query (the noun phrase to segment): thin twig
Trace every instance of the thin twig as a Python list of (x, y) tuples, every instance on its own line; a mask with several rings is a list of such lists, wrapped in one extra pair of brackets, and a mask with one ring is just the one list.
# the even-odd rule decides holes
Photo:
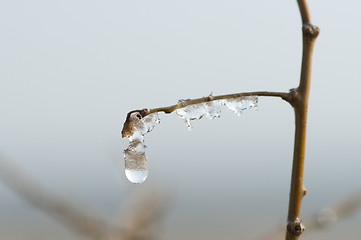
[(191, 105), (204, 103), (213, 101), (218, 100), (232, 99), (236, 98), (254, 96), (274, 97), (278, 97), (290, 103), (292, 98), (290, 93), (280, 92), (256, 91), (254, 92), (247, 92), (231, 94), (214, 96), (210, 95), (206, 97), (199, 98), (193, 99), (188, 99), (180, 101), (177, 104), (165, 107), (161, 107), (152, 109), (148, 109), (136, 110), (130, 111), (127, 115), (126, 120), (123, 126), (122, 133), (122, 137), (126, 137), (132, 134), (133, 128), (131, 121), (131, 114), (137, 112), (140, 118), (144, 117), (152, 113), (161, 112), (165, 112), (163, 113), (169, 114), (173, 112), (178, 109), (186, 107)]
[(91, 239), (98, 240), (105, 239), (107, 228), (107, 223), (102, 218), (102, 217), (87, 213), (69, 201), (42, 188), (17, 167), (11, 166), (4, 156), (0, 156), (0, 178), (7, 184), (9, 188), (16, 192), (19, 196), (34, 206), (46, 213), (54, 217), (62, 223), (81, 234)]
[(169, 203), (165, 197), (156, 192), (152, 194), (143, 194), (139, 201), (137, 201), (137, 205), (127, 209), (132, 213), (132, 216), (125, 219), (121, 222), (115, 222), (112, 224), (105, 220), (104, 216), (97, 215), (89, 213), (90, 211), (79, 206), (62, 197), (50, 192), (50, 191), (42, 188), (40, 184), (36, 183), (22, 171), (18, 167), (9, 164), (10, 162), (9, 158), (0, 154), (0, 178), (8, 187), (19, 195), (23, 199), (27, 201), (32, 205), (57, 220), (70, 229), (90, 239), (97, 240), (140, 240), (140, 233), (149, 232), (151, 227), (165, 212)]
[[(152, 227), (158, 220), (162, 218), (167, 211), (170, 204), (170, 199), (159, 192), (152, 189), (152, 191), (143, 192), (133, 195), (133, 197), (129, 198), (129, 204), (128, 204), (122, 208), (118, 216), (120, 219), (116, 218), (116, 225), (114, 226), (110, 235), (112, 240), (119, 239), (119, 236), (122, 236), (122, 240), (147, 240), (152, 239), (153, 235), (155, 235)], [(131, 209), (131, 212), (128, 210)]]
[(333, 203), (328, 205), (323, 208), (315, 215), (305, 219), (305, 221), (307, 224), (307, 229), (312, 230), (316, 230), (321, 229), (327, 226), (335, 223), (341, 219), (347, 217), (358, 210), (361, 206), (361, 189), (345, 197), (339, 201)]
[(185, 101), (171, 106), (152, 109), (149, 110), (148, 114), (156, 112), (164, 112), (168, 114), (180, 108), (182, 108), (190, 105), (203, 103), (212, 101), (216, 100), (220, 100), (236, 98), (250, 96), (264, 96), (279, 97), (285, 100), (287, 99), (287, 94), (289, 93), (281, 92), (256, 91), (258, 92), (247, 92), (231, 94), (215, 96), (209, 95), (211, 96), (201, 98), (193, 99), (188, 99)]

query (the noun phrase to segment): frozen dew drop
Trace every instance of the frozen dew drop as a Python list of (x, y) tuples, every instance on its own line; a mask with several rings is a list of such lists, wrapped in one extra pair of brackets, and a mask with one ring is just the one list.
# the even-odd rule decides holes
[(160, 122), (157, 113), (150, 114), (143, 118), (139, 118), (137, 115), (137, 111), (130, 116), (132, 122), (134, 126), (134, 131), (132, 135), (128, 136), (129, 144), (128, 148), (124, 150), (125, 170), (126, 176), (130, 182), (135, 183), (141, 183), (145, 181), (148, 175), (148, 160), (145, 153), (144, 134), (145, 134), (153, 130), (154, 126)]
[(145, 154), (145, 147), (144, 143), (143, 138), (139, 138), (141, 139), (134, 139), (130, 142), (129, 146), (124, 152), (125, 168), (125, 172), (128, 179), (130, 181), (133, 183), (140, 183), (144, 182), (147, 177), (148, 173), (148, 160)]
[(127, 179), (131, 182), (137, 184), (143, 183), (146, 179), (148, 175), (148, 169), (144, 170), (136, 170), (126, 169), (125, 172)]

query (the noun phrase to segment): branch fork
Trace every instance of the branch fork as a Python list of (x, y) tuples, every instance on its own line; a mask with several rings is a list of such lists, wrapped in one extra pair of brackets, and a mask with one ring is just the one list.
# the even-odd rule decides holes
[(270, 92), (264, 91), (240, 93), (224, 95), (203, 97), (204, 98), (190, 99), (179, 101), (177, 104), (165, 107), (150, 109), (135, 110), (128, 113), (122, 132), (122, 137), (126, 137), (130, 135), (134, 132), (134, 121), (143, 118), (151, 113), (162, 112), (168, 114), (178, 109), (186, 107), (190, 105), (209, 102), (219, 100), (253, 96), (258, 96), (278, 97), (288, 102), (294, 108), (295, 116), (295, 132), (294, 151), (291, 182), (289, 206), (287, 223), (286, 240), (297, 240), (305, 228), (300, 219), (300, 211), (302, 198), (305, 194), (305, 189), (303, 183), (304, 160), (305, 154), (306, 133), (308, 101), (310, 88), (311, 76), (312, 57), (314, 44), (320, 32), (319, 28), (311, 23), (310, 14), (305, 0), (297, 0), (302, 19), (303, 47), (303, 51), (301, 71), (299, 87), (291, 89), (288, 93), (284, 92)]

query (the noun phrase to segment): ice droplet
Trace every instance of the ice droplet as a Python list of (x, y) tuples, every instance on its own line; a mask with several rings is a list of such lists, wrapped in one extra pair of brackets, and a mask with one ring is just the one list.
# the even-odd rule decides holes
[(129, 144), (128, 148), (124, 150), (125, 170), (126, 176), (130, 182), (135, 183), (141, 183), (145, 181), (148, 175), (148, 160), (145, 154), (144, 134), (145, 134), (153, 130), (154, 126), (160, 122), (159, 118), (157, 113), (150, 114), (143, 118), (139, 119), (139, 113), (135, 112), (130, 115), (130, 117), (134, 127), (134, 131), (132, 135), (128, 136)]
[[(257, 108), (258, 98), (257, 96), (247, 96), (245, 97), (241, 97), (229, 99), (219, 100), (215, 100), (203, 103), (194, 104), (178, 109), (175, 111), (178, 116), (184, 120), (189, 130), (191, 130), (192, 128), (191, 120), (198, 120), (204, 117), (206, 117), (210, 119), (219, 118), (221, 114), (221, 107), (225, 105), (228, 109), (235, 112), (239, 117), (243, 111), (250, 108)], [(181, 100), (181, 102), (185, 102), (185, 100)]]
[(146, 170), (132, 170), (126, 169), (125, 172), (127, 178), (130, 182), (138, 184), (143, 183), (146, 179), (148, 175), (148, 169)]

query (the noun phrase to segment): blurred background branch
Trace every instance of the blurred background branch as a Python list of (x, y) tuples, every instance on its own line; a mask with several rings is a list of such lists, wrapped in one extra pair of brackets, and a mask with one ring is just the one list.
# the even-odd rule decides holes
[[(44, 188), (13, 163), (11, 159), (0, 154), (0, 179), (13, 191), (20, 197), (39, 210), (59, 221), (59, 222), (73, 231), (90, 239), (99, 240), (128, 240), (153, 239), (150, 237), (155, 235), (154, 231), (150, 234), (153, 224), (160, 220), (167, 208), (168, 204), (165, 197), (161, 197), (160, 192), (155, 191), (143, 193), (135, 199), (129, 198), (133, 204), (132, 208), (128, 209), (128, 216), (120, 222), (111, 222), (107, 221), (105, 217), (99, 214), (95, 214), (90, 208), (86, 208), (82, 205), (76, 204), (65, 198)], [(123, 211), (117, 214), (122, 215), (126, 210)]]
[[(336, 202), (330, 204), (320, 209), (317, 213), (310, 216), (306, 216), (304, 219), (304, 223), (307, 231), (304, 233), (308, 233), (313, 231), (320, 230), (324, 229), (324, 228), (336, 223), (344, 218), (348, 217), (357, 211), (361, 206), (361, 188), (359, 190), (351, 194)], [(280, 227), (272, 233), (266, 235), (259, 239), (266, 240), (279, 240), (284, 238), (285, 234), (285, 227)]]
[[(128, 204), (120, 208), (119, 212), (115, 214), (113, 221), (108, 221), (104, 215), (94, 213), (90, 208), (86, 208), (82, 205), (76, 204), (65, 198), (44, 188), (13, 163), (14, 162), (7, 157), (0, 155), (0, 178), (11, 190), (15, 192), (23, 199), (41, 211), (55, 219), (60, 223), (76, 233), (84, 236), (89, 239), (102, 240), (148, 240), (159, 239), (159, 230), (155, 227), (163, 218), (169, 207), (170, 199), (162, 194), (159, 190), (152, 189), (151, 191), (133, 193), (128, 199)], [(361, 207), (361, 189), (356, 192), (336, 202), (329, 204), (313, 215), (306, 217), (304, 221), (307, 229), (307, 233), (322, 229), (335, 223), (349, 216)], [(285, 234), (285, 228), (281, 227), (259, 239), (266, 240), (276, 240), (283, 239)]]

